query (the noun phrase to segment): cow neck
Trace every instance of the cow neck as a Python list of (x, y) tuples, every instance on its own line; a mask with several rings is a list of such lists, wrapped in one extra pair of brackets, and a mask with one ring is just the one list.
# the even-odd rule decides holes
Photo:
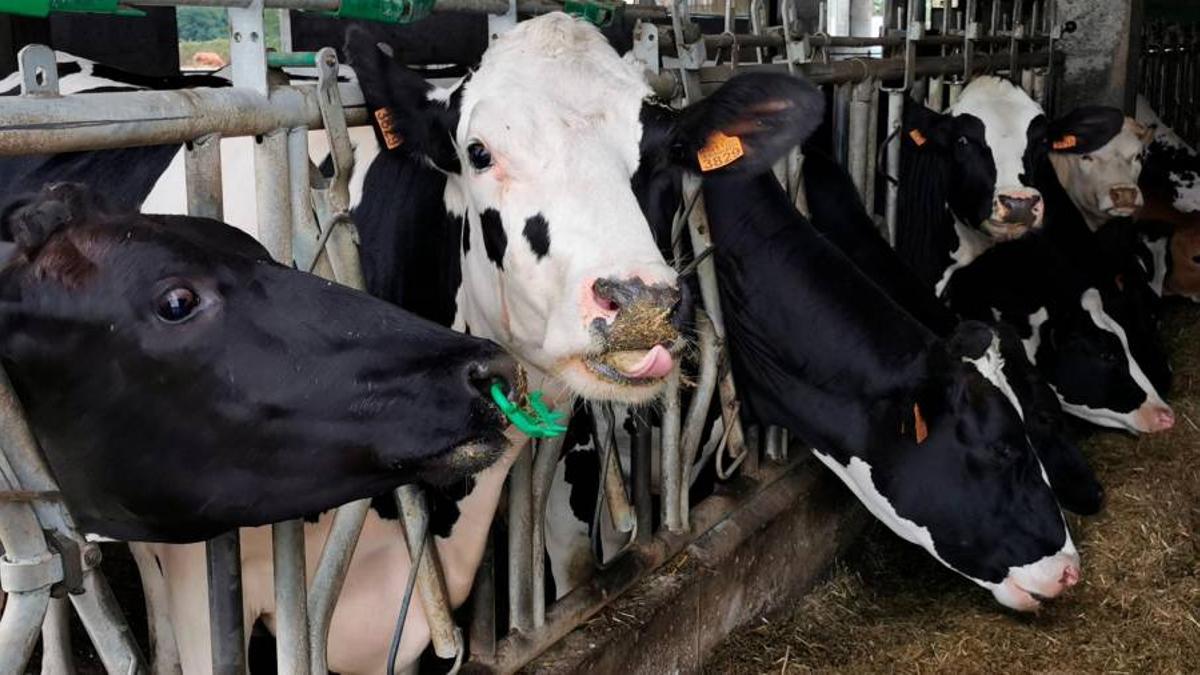
[(947, 177), (948, 161), (936, 152), (920, 152), (912, 147), (901, 153), (901, 177), (896, 232), (896, 251), (924, 283), (932, 287), (941, 279), (953, 252), (959, 245), (954, 227), (955, 221), (950, 208)]

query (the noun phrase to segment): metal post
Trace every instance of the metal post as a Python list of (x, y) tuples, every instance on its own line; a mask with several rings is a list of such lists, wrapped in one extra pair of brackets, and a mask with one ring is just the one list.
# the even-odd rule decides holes
[(847, 163), (850, 175), (859, 195), (865, 198), (866, 194), (868, 155), (873, 154), (873, 148), (868, 147), (867, 138), (869, 133), (868, 128), (872, 123), (870, 117), (872, 93), (874, 89), (874, 81), (868, 79), (852, 86), (849, 110), (849, 121), (847, 150), (848, 154)]
[(872, 82), (868, 117), (867, 136), (867, 163), (864, 202), (868, 214), (875, 218), (877, 213), (875, 200), (877, 176), (878, 125), (879, 117), (880, 90), (877, 82)]
[(478, 570), (477, 569), (473, 586), (472, 600), (473, 610), (470, 628), (470, 637), (471, 655), (473, 659), (488, 660), (494, 658), (496, 651), (496, 588), (494, 571), (495, 563), (494, 546), (490, 532)]
[(631, 488), (637, 520), (637, 532), (636, 541), (640, 544), (647, 543), (652, 535), (653, 509), (650, 483), (652, 471), (652, 443), (651, 428), (646, 418), (646, 411), (640, 408), (634, 415), (634, 430), (631, 452)]
[(560, 435), (552, 438), (535, 440), (532, 445), (536, 451), (533, 462), (532, 477), (532, 552), (531, 556), (532, 572), (530, 594), (532, 602), (532, 621), (535, 628), (545, 624), (545, 601), (545, 521), (547, 500), (565, 437)]
[[(444, 582), (441, 565), (436, 546), (426, 544), (418, 571), (417, 584), (430, 633), (431, 642), (435, 652), (441, 658), (455, 658), (463, 653), (463, 641), (461, 632), (454, 623)], [(406, 485), (394, 490), (409, 549), (411, 564), (417, 564), (415, 555), (418, 543), (411, 533), (424, 532), (428, 538), (433, 536), (428, 530), (428, 514), (423, 495), (418, 486)]]
[(275, 631), (278, 671), (282, 673), (306, 673), (310, 671), (309, 659), (310, 655), (306, 592), (304, 524), (299, 520), (291, 520), (272, 525), (272, 533), (276, 614)]
[(532, 469), (532, 449), (529, 444), (522, 450), (514, 462), (508, 476), (508, 528), (509, 540), (508, 563), (508, 588), (510, 625), (514, 630), (527, 631), (533, 626), (531, 595), (533, 558)]
[[(903, 120), (904, 91), (888, 91), (888, 140), (886, 169), (887, 175), (899, 180), (901, 143), (900, 136)], [(891, 181), (887, 182), (885, 223), (887, 239), (891, 245), (895, 247), (898, 210), (898, 185)]]
[(309, 666), (311, 675), (327, 675), (327, 638), (333, 611), (370, 505), (370, 499), (364, 499), (341, 506), (336, 511), (322, 551), (320, 559), (309, 588), (307, 603), (308, 627), (308, 642), (310, 650)]
[[(30, 505), (0, 500), (0, 543), (5, 551), (0, 563), (0, 584), (8, 593), (4, 610), (0, 618), (0, 673), (23, 673), (38, 638), (40, 629), (50, 601), (50, 587), (64, 577), (60, 557), (48, 550), (41, 526)], [(8, 458), (0, 455), (0, 490), (15, 490), (21, 487), (8, 464)], [(6, 406), (0, 423), (6, 426), (23, 423), (12, 415), (20, 409)], [(27, 579), (17, 580), (13, 578), (13, 572), (26, 571)], [(6, 454), (11, 448), (5, 444), (1, 447)], [(5, 376), (3, 385), (9, 385)]]
[(663, 406), (660, 451), (661, 457), (662, 523), (671, 533), (679, 533), (685, 530), (680, 509), (681, 502), (679, 493), (682, 485), (682, 458), (680, 452), (680, 421), (681, 415), (679, 375), (677, 371), (669, 375), (663, 397)]
[(42, 655), (41, 672), (45, 675), (56, 675), (76, 672), (71, 648), (70, 631), (71, 606), (68, 598), (55, 598), (51, 599), (42, 625)]
[(682, 481), (679, 487), (680, 511), (681, 523), (685, 529), (689, 527), (690, 498), (689, 494), (693, 476), (697, 470), (696, 464), (702, 436), (717, 383), (719, 349), (713, 325), (703, 310), (698, 310), (696, 316), (696, 330), (698, 338), (699, 364), (700, 368), (695, 390), (689, 405), (686, 421), (682, 434), (680, 451), (683, 458), (680, 471)]
[(206, 542), (206, 554), (209, 597), (210, 631), (213, 668), (214, 675), (242, 675), (246, 674), (244, 621), (242, 598), (240, 539), (237, 530), (222, 534)]

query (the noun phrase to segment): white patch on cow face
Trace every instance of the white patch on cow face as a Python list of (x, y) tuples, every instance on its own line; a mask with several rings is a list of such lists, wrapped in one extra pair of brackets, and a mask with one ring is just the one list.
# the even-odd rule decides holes
[(1009, 401), (1019, 416), (1023, 419), (1023, 410), (1003, 371), (1004, 360), (1000, 350), (1000, 339), (998, 335), (993, 333), (992, 341), (986, 351), (980, 357), (973, 359), (963, 356), (962, 361), (970, 364), (987, 380), (999, 389)]
[(1005, 606), (1022, 611), (1033, 611), (1041, 604), (1030, 593), (1045, 597), (1053, 597), (1063, 590), (1064, 586), (1058, 582), (1063, 576), (1063, 569), (1072, 564), (1078, 577), (1079, 558), (1064, 520), (1063, 524), (1065, 541), (1062, 549), (1056, 553), (1029, 564), (1010, 567), (1006, 578), (999, 583), (978, 579), (962, 573), (946, 562), (938, 553), (928, 529), (899, 515), (888, 499), (878, 491), (873, 481), (871, 466), (857, 457), (851, 457), (847, 465), (843, 465), (827, 454), (812, 448), (813, 454), (835, 474), (870, 512), (901, 538), (924, 549), (944, 566), (993, 593), (996, 600)]
[(1043, 112), (1041, 106), (1020, 89), (1005, 79), (992, 76), (980, 76), (971, 81), (949, 112), (954, 116), (969, 114), (983, 121), (986, 141), (992, 153), (996, 170), (995, 198), (1014, 191), (1031, 196), (1038, 195), (1037, 191), (1025, 186), (1021, 179), (1024, 172), (1024, 157), (1028, 144), (1028, 132), (1031, 122)]
[(1164, 286), (1167, 273), (1168, 237), (1161, 237), (1152, 239), (1143, 235), (1141, 239), (1151, 254), (1151, 264), (1153, 269), (1146, 270), (1149, 274), (1148, 282), (1155, 294), (1161, 297), (1164, 292)]
[(1041, 337), (1041, 326), (1048, 320), (1049, 316), (1047, 309), (1044, 306), (1028, 316), (1028, 324), (1031, 329), (1031, 334), (1029, 338), (1022, 339), (1023, 346), (1030, 363), (1036, 364), (1036, 355), (1040, 347)]
[(1050, 152), (1049, 158), (1060, 183), (1091, 229), (1096, 232), (1110, 218), (1132, 216), (1145, 202), (1137, 184), (1142, 168), (1142, 159), (1151, 136), (1149, 130), (1131, 118), (1126, 118), (1121, 131), (1095, 152), (1081, 154)]
[(961, 222), (956, 216), (954, 226), (959, 245), (950, 255), (951, 263), (944, 271), (941, 278), (935, 285), (935, 293), (939, 298), (943, 295), (954, 273), (970, 264), (974, 260), (990, 248), (996, 241), (974, 227)]
[[(474, 76), (463, 86), (459, 122), (455, 137), (463, 173), (450, 176), (447, 193), (454, 191), (469, 219), (471, 248), (464, 257), (463, 278), (468, 291), (467, 320), (480, 334), (497, 340), (530, 365), (563, 379), (576, 393), (589, 397), (638, 403), (659, 394), (664, 377), (651, 386), (630, 386), (602, 380), (583, 366), (583, 358), (604, 350), (592, 327), (599, 314), (591, 292), (596, 279), (640, 280), (647, 285), (675, 285), (676, 272), (663, 261), (629, 183), (639, 164), (640, 114), (643, 99), (650, 93), (639, 68), (619, 57), (595, 27), (558, 13), (523, 22), (491, 44)], [(531, 218), (540, 218), (547, 225), (548, 249), (538, 252), (527, 238), (524, 229)], [(490, 159), (483, 168), (471, 164), (483, 149)], [(496, 245), (499, 224), (505, 245)], [(492, 237), (491, 255), (485, 242)]]
[(1101, 426), (1137, 432), (1150, 432), (1164, 429), (1156, 422), (1156, 416), (1163, 411), (1170, 413), (1170, 409), (1162, 399), (1148, 379), (1131, 353), (1125, 331), (1105, 310), (1099, 292), (1093, 288), (1082, 293), (1081, 304), (1096, 326), (1116, 336), (1121, 344), (1129, 367), (1129, 375), (1147, 397), (1135, 411), (1123, 412), (1106, 409), (1096, 409), (1086, 405), (1071, 403), (1059, 395), (1064, 411)]

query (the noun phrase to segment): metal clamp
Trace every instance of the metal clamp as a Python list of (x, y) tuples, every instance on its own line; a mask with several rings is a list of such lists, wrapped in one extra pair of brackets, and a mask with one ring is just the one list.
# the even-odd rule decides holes
[(61, 555), (52, 552), (48, 552), (37, 559), (13, 561), (6, 557), (0, 557), (0, 588), (8, 592), (16, 593), (29, 592), (55, 585), (65, 578)]
[(21, 75), (21, 92), (23, 96), (59, 96), (57, 65), (54, 52), (48, 46), (37, 44), (30, 44), (21, 49), (18, 53), (19, 70)]

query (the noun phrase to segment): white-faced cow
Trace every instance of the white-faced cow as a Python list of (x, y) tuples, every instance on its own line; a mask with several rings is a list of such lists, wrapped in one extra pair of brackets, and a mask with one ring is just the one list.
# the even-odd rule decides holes
[(1080, 561), (1051, 486), (1028, 437), (1020, 405), (1006, 375), (997, 333), (981, 323), (962, 323), (945, 342), (900, 307), (800, 215), (772, 175), (752, 177), (709, 177), (704, 185), (732, 361), (747, 411), (761, 422), (784, 425), (813, 446), (815, 455), (894, 533), (923, 548), (943, 564), (992, 592), (998, 603), (1030, 612), (1079, 581)]
[(954, 270), (960, 269), (997, 241), (1013, 239), (1041, 226), (1049, 216), (1040, 187), (1034, 183), (1034, 168), (1049, 155), (1073, 203), (1096, 228), (1107, 218), (1128, 214), (1142, 203), (1137, 183), (1142, 145), (1147, 139), (1144, 129), (1112, 108), (1085, 107), (1050, 122), (1039, 105), (1022, 90), (1003, 78), (984, 76), (972, 80), (953, 107), (943, 115), (916, 104), (907, 104), (902, 139), (902, 162), (896, 246), (901, 255), (940, 296)]

